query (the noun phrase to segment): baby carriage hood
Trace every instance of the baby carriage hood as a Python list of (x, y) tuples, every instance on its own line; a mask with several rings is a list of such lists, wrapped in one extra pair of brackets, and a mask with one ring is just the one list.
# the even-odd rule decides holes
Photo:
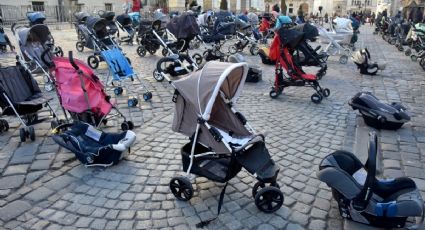
[(200, 29), (197, 23), (195, 15), (186, 13), (183, 13), (183, 14), (173, 18), (167, 25), (167, 29), (179, 39), (182, 39), (194, 37), (199, 34), (200, 34)]
[(296, 29), (290, 29), (280, 28), (278, 31), (279, 38), (282, 45), (284, 46), (288, 46), (292, 48), (295, 48), (299, 43), (299, 42), (303, 40), (304, 36), (305, 33), (301, 32)]
[(303, 23), (305, 24), (301, 24), (294, 27), (294, 29), (298, 29), (297, 30), (304, 33), (304, 38), (307, 39), (312, 40), (318, 36), (319, 36), (319, 32), (317, 28), (314, 26), (308, 23)]
[(28, 14), (27, 12), (27, 17), (30, 22), (33, 23), (37, 23), (37, 22), (42, 24), (46, 19), (45, 15), (41, 12), (29, 12)]
[(85, 22), (86, 20), (86, 19), (91, 15), (85, 12), (76, 12), (74, 15), (77, 21), (80, 22)]
[(108, 35), (107, 22), (105, 19), (101, 18), (92, 17), (88, 17), (86, 23), (86, 25), (89, 31), (93, 33), (97, 38), (103, 38), (107, 36)]
[(24, 46), (29, 42), (40, 42), (41, 44), (45, 44), (46, 42), (50, 40), (50, 32), (47, 26), (45, 25), (38, 24), (33, 26), (29, 28), (25, 28), (19, 29), (18, 34), (20, 41), (22, 46)]
[(132, 18), (127, 14), (122, 14), (118, 16), (117, 15), (116, 19), (121, 25), (125, 27), (127, 26), (131, 26), (132, 24)]
[[(176, 109), (173, 124), (173, 131), (181, 133), (190, 136), (194, 133), (197, 125), (197, 121), (200, 117), (214, 126), (226, 130), (232, 130), (235, 136), (247, 136), (251, 134), (234, 115), (219, 94), (220, 93), (224, 94), (225, 98), (235, 103), (240, 94), (248, 72), (248, 66), (244, 63), (236, 63), (208, 62), (201, 71), (195, 72), (187, 77), (173, 83), (181, 97), (176, 102)], [(211, 135), (205, 127), (201, 125), (201, 131), (198, 137), (200, 142), (209, 146), (218, 152), (228, 152), (229, 150), (223, 145), (213, 139)]]

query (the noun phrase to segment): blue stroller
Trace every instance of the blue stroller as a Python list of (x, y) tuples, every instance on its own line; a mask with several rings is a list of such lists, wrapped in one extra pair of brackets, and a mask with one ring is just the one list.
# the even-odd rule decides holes
[[(124, 90), (123, 87), (126, 89), (127, 94), (131, 92), (132, 94), (136, 94), (137, 96), (133, 96), (128, 99), (128, 107), (135, 107), (138, 103), (139, 90), (135, 90), (131, 91), (127, 84), (125, 84), (125, 80), (131, 80), (132, 84), (136, 78), (144, 89), (143, 98), (145, 101), (149, 101), (152, 97), (152, 94), (143, 83), (138, 76), (134, 71), (128, 60), (124, 56), (119, 48), (111, 48), (113, 49), (105, 50), (100, 52), (101, 57), (105, 60), (108, 66), (110, 73), (108, 76), (106, 82), (107, 86), (110, 84), (117, 87), (114, 88), (114, 93), (118, 96), (122, 94)], [(112, 74), (111, 80), (110, 78), (110, 74)]]

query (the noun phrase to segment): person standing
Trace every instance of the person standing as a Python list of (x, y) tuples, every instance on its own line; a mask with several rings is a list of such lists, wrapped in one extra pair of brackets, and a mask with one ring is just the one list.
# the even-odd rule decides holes
[(370, 25), (373, 26), (374, 24), (375, 19), (376, 15), (375, 17), (375, 12), (373, 12), (370, 19)]
[(140, 13), (140, 11), (142, 8), (142, 4), (141, 0), (132, 0), (132, 12), (136, 12)]

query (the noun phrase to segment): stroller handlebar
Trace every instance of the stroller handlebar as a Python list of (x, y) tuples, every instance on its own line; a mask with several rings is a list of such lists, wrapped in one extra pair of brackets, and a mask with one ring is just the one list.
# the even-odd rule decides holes
[(74, 62), (73, 56), (73, 52), (71, 51), (69, 51), (69, 60), (71, 64), (74, 68), (74, 69), (79, 70), (79, 69), (78, 65)]

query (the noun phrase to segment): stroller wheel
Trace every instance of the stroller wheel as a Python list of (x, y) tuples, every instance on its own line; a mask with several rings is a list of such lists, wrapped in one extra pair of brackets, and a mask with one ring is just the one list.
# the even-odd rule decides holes
[(84, 48), (84, 44), (81, 42), (77, 42), (76, 44), (76, 48), (78, 52), (83, 52)]
[(274, 99), (278, 97), (280, 93), (278, 93), (274, 88), (270, 91), (269, 96), (273, 99)]
[(404, 52), (406, 56), (410, 56), (412, 53), (411, 49), (408, 49)]
[(228, 51), (230, 54), (236, 54), (238, 50), (237, 50), (236, 46), (232, 45), (233, 46), (229, 46)]
[(44, 87), (45, 91), (49, 92), (53, 90), (53, 88), (54, 88), (52, 83), (50, 82), (49, 82), (45, 84)]
[(123, 88), (121, 87), (116, 87), (114, 90), (114, 94), (117, 96), (122, 94), (123, 92)]
[(250, 49), (250, 53), (253, 55), (258, 55), (259, 47), (257, 45), (253, 45)]
[(35, 139), (35, 132), (34, 127), (30, 126), (28, 128), (28, 135), (31, 141), (34, 141)]
[(138, 46), (137, 50), (137, 54), (141, 57), (144, 57), (146, 54), (146, 48), (143, 46)]
[(54, 52), (55, 56), (59, 57), (63, 57), (64, 55), (64, 53), (61, 47), (60, 48), (59, 46), (55, 48)]
[(197, 65), (198, 65), (202, 64), (203, 58), (199, 53), (194, 53), (196, 54), (192, 55), (192, 59), (194, 59)]
[(168, 50), (166, 49), (162, 49), (162, 52), (161, 52), (164, 57), (167, 57), (168, 55)]
[(143, 94), (143, 98), (145, 101), (149, 101), (152, 97), (152, 93), (151, 92), (147, 92)]
[(156, 68), (153, 72), (153, 76), (155, 79), (156, 80), (159, 82), (162, 82), (164, 79), (164, 77)]
[[(255, 198), (260, 188), (261, 189), (266, 187), (266, 184), (263, 182), (259, 181), (257, 181), (253, 187), (252, 190), (252, 194), (253, 198)], [(272, 183), (271, 182), (269, 186), (272, 186), (280, 189), (280, 185), (275, 182)]]
[(193, 188), (191, 183), (188, 178), (184, 177), (175, 177), (173, 178), (172, 178), (169, 184), (170, 189), (175, 197), (179, 200), (186, 201), (190, 200), (192, 198), (194, 191), (193, 193)]
[(92, 55), (90, 55), (87, 60), (88, 65), (93, 69), (94, 69), (98, 68), (99, 64), (99, 60), (96, 56)]
[(416, 62), (418, 58), (419, 57), (415, 55), (411, 55), (411, 57), (410, 57), (413, 62)]
[(0, 132), (5, 132), (9, 130), (9, 125), (7, 121), (3, 119), (0, 119), (0, 124), (1, 128)]
[(348, 61), (348, 56), (346, 55), (342, 55), (339, 60), (339, 63), (342, 64), (346, 64)]
[(128, 126), (128, 130), (133, 130), (134, 128), (134, 123), (131, 121), (126, 121), (126, 122)]
[(131, 98), (133, 99), (128, 99), (128, 105), (129, 107), (133, 107), (137, 106), (138, 102), (139, 101), (135, 98)]
[(20, 140), (21, 142), (25, 142), (26, 141), (26, 137), (27, 137), (25, 128), (20, 128), (19, 132)]
[(272, 186), (271, 187), (267, 187), (263, 188), (256, 194), (255, 199), (255, 203), (257, 207), (257, 208), (266, 213), (272, 213), (278, 210), (282, 206), (284, 199), (283, 193), (279, 190), (281, 189)]
[(403, 46), (401, 45), (399, 45), (398, 50), (401, 52), (405, 51), (404, 50)]
[(323, 99), (321, 95), (317, 93), (314, 93), (311, 97), (311, 101), (316, 104), (320, 103), (322, 100)]
[(329, 97), (330, 95), (330, 90), (327, 88), (326, 88), (322, 90), (321, 94), (325, 97)]

